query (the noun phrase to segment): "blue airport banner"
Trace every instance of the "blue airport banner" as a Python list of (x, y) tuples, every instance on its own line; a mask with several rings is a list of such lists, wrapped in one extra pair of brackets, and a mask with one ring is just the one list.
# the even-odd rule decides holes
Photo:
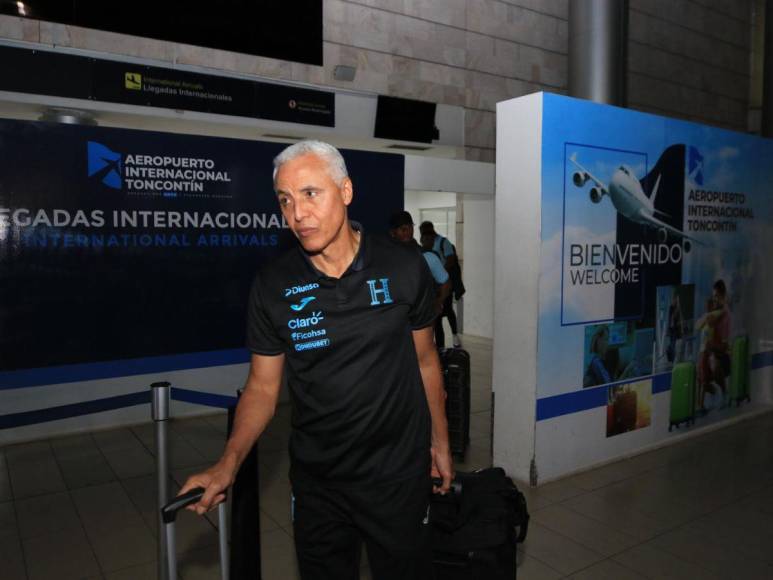
[[(285, 144), (131, 130), (0, 120), (0, 388), (4, 377), (29, 369), (59, 368), (130, 359), (176, 360), (175, 355), (198, 353), (209, 361), (213, 352), (243, 348), (247, 294), (255, 271), (265, 262), (296, 243), (283, 221), (272, 188), (272, 160)], [(343, 151), (356, 192), (349, 216), (361, 222), (367, 231), (386, 232), (390, 213), (403, 207), (404, 158), (400, 155), (353, 151)]]
[(547, 94), (543, 97), (542, 152), (542, 208), (538, 383), (538, 421), (598, 406), (607, 405), (607, 437), (649, 426), (654, 394), (671, 390), (669, 429), (700, 423), (705, 416), (723, 418), (750, 399), (750, 372), (773, 333), (773, 309), (769, 297), (773, 282), (769, 253), (773, 243), (773, 144), (770, 140), (643, 113)]

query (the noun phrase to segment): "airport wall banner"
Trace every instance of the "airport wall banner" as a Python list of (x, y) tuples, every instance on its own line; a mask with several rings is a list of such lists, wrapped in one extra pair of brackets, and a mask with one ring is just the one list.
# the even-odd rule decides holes
[[(247, 293), (256, 270), (296, 242), (282, 219), (272, 187), (272, 160), (285, 144), (198, 136), (0, 119), (0, 387), (12, 374), (27, 370), (194, 353), (189, 366), (194, 367), (209, 354), (243, 348)], [(356, 192), (349, 216), (361, 222), (367, 231), (386, 232), (390, 213), (403, 207), (404, 158), (400, 155), (355, 151), (343, 151)]]
[(770, 140), (643, 113), (547, 94), (543, 95), (540, 287), (538, 349), (537, 421), (598, 407), (606, 407), (605, 420), (597, 426), (600, 437), (613, 437), (653, 426), (653, 398), (661, 392), (669, 396), (669, 412), (656, 418), (671, 432), (731, 417), (752, 400), (751, 371), (769, 361), (773, 334), (773, 275), (769, 254), (773, 241), (773, 144)]

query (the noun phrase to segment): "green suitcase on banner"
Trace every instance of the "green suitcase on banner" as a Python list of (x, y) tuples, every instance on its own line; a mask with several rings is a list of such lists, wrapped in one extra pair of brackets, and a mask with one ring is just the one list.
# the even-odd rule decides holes
[(669, 432), (675, 424), (678, 428), (683, 422), (688, 426), (694, 422), (695, 404), (695, 365), (691, 362), (684, 362), (674, 365), (672, 372), (671, 383), (671, 400)]
[(740, 336), (735, 338), (732, 345), (729, 390), (730, 401), (735, 401), (737, 407), (742, 400), (750, 401), (748, 337), (744, 336)]

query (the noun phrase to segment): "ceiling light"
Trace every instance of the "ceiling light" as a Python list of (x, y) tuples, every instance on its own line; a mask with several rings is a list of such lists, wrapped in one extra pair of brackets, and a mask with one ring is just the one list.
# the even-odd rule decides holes
[(97, 121), (92, 112), (72, 109), (61, 109), (51, 108), (45, 110), (39, 118), (40, 121), (52, 122), (77, 125), (87, 125), (94, 126), (98, 125)]

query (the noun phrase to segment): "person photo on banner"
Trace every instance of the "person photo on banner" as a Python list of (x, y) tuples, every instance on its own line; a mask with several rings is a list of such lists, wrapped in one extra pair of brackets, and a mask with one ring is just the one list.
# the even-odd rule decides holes
[[(631, 356), (630, 345), (621, 344), (618, 336), (614, 345), (610, 345), (610, 324), (604, 324), (596, 326), (590, 326), (586, 328), (586, 342), (588, 338), (588, 333), (592, 332), (585, 355), (586, 364), (583, 379), (583, 388), (592, 387), (632, 378), (644, 374), (635, 355)], [(628, 332), (628, 327), (624, 325), (624, 331)], [(618, 325), (627, 323), (614, 323)]]
[(706, 404), (706, 394), (721, 395), (720, 409), (727, 405), (727, 394), (726, 379), (730, 372), (730, 337), (731, 319), (727, 301), (727, 290), (723, 280), (719, 279), (714, 283), (712, 294), (706, 303), (706, 312), (696, 322), (696, 329), (701, 330), (701, 345), (697, 364), (698, 401), (699, 405), (698, 412), (705, 415), (708, 411)]
[(668, 312), (667, 337), (668, 340), (666, 350), (667, 359), (669, 363), (674, 363), (677, 352), (677, 346), (683, 337), (684, 323), (680, 299), (678, 289), (674, 288), (672, 294), (671, 302)]
[(583, 388), (595, 386), (609, 383), (613, 381), (612, 375), (607, 367), (610, 356), (608, 343), (609, 339), (609, 330), (607, 325), (601, 325), (596, 328), (591, 338), (589, 350), (590, 360), (585, 371), (583, 381)]

